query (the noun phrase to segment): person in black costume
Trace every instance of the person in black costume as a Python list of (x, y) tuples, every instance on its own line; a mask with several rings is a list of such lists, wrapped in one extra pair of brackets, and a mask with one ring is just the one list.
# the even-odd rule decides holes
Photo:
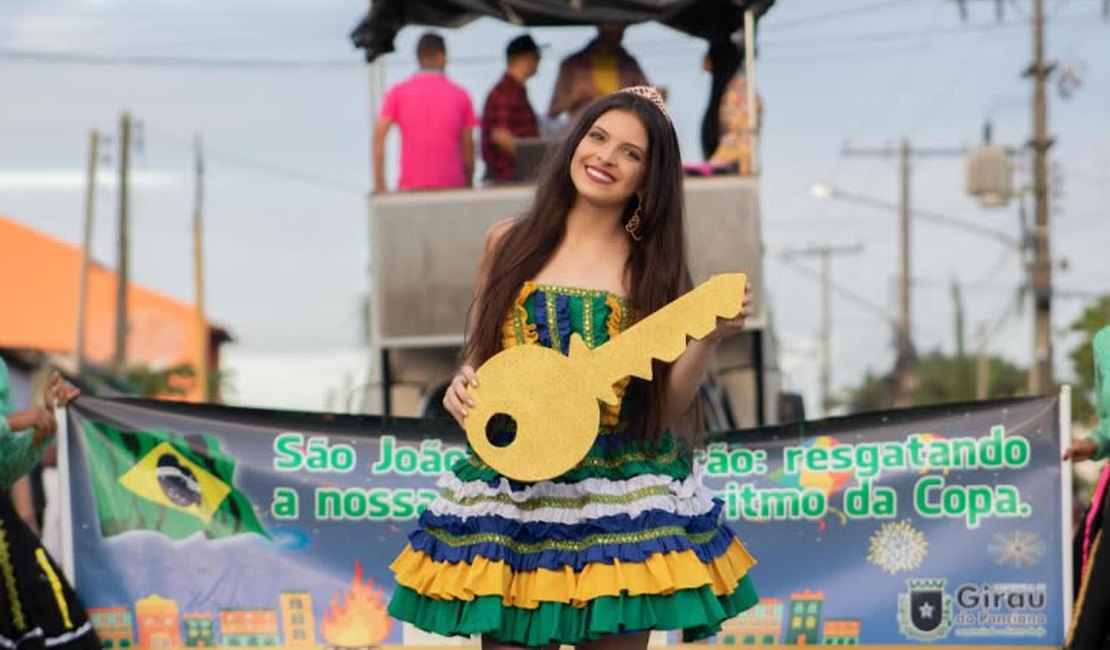
[(711, 84), (709, 100), (701, 124), (701, 143), (704, 159), (708, 160), (716, 150), (719, 144), (721, 134), (720, 115), (720, 102), (727, 86), (740, 67), (743, 57), (737, 45), (729, 39), (712, 43), (705, 57), (705, 69), (711, 73)]
[(55, 373), (44, 390), (41, 406), (33, 406), (12, 413), (7, 368), (0, 359), (0, 487), (6, 493), (0, 500), (0, 646), (7, 650), (100, 650), (101, 644), (80, 602), (58, 566), (42, 546), (39, 539), (18, 514), (6, 494), (15, 481), (29, 471), (37, 462), (55, 434), (57, 426), (53, 409), (65, 405), (78, 395), (78, 390)]

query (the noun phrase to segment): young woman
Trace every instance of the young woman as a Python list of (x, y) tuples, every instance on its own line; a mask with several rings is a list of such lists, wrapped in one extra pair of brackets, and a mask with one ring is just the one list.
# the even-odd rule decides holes
[[(721, 507), (694, 472), (689, 445), (668, 429), (691, 406), (717, 342), (742, 328), (744, 311), (735, 321), (722, 321), (706, 339), (691, 342), (682, 356), (668, 367), (658, 363), (653, 382), (622, 382), (620, 408), (602, 407), (599, 437), (582, 464), (553, 480), (522, 484), (499, 475), (472, 453), (441, 479), (442, 495), (423, 514), (408, 546), (392, 566), (399, 584), (388, 609), (392, 615), (428, 631), (448, 635), (481, 635), (483, 648), (576, 646), (595, 650), (646, 648), (650, 630), (684, 629), (689, 640), (711, 635), (724, 622), (758, 601), (747, 570), (755, 563), (722, 519)], [(661, 98), (655, 89), (639, 87), (605, 96), (588, 108), (541, 175), (533, 206), (522, 218), (498, 224), (488, 232), (461, 369), (444, 397), (444, 405), (461, 424), (473, 403), (467, 388), (476, 385), (474, 368), (508, 345), (543, 345), (566, 352), (571, 332), (580, 334), (588, 346), (597, 346), (692, 288), (685, 253), (682, 176), (678, 143)]]
[[(38, 538), (17, 513), (6, 495), (0, 496), (0, 645), (7, 649), (30, 650), (100, 650), (101, 644), (78, 599), (66, 581), (61, 570), (41, 545)], [(80, 393), (55, 372), (44, 389), (41, 406), (33, 406), (11, 413), (10, 390), (6, 365), (0, 358), (0, 489), (6, 493), (12, 484), (36, 464), (56, 431), (53, 408), (64, 406)]]

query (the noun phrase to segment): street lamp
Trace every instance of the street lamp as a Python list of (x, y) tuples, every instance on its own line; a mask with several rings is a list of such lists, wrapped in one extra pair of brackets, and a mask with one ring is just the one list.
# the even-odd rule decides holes
[(1020, 251), (1024, 249), (1022, 241), (999, 231), (947, 215), (914, 208), (905, 203), (898, 203), (845, 191), (823, 182), (815, 182), (810, 187), (810, 195), (820, 199), (838, 199), (870, 207), (894, 212), (901, 215), (902, 245), (902, 259), (900, 277), (900, 307), (896, 333), (897, 359), (894, 372), (896, 383), (903, 392), (911, 391), (914, 383), (913, 368), (916, 364), (916, 355), (912, 342), (910, 311), (910, 293), (911, 289), (909, 264), (910, 246), (910, 219), (927, 221), (991, 239), (1008, 247)]
[[(910, 284), (910, 215), (908, 175), (903, 173), (901, 204), (895, 204), (885, 201), (842, 191), (826, 183), (815, 183), (810, 187), (812, 196), (823, 199), (836, 198), (843, 199), (882, 209), (893, 209), (901, 215), (899, 309), (895, 335), (896, 360), (892, 375), (894, 386), (894, 407), (909, 406), (916, 384), (914, 374), (917, 363), (917, 356), (912, 340)], [(904, 170), (908, 169), (908, 148), (905, 142), (902, 150)]]
[(821, 182), (816, 182), (810, 185), (810, 192), (813, 197), (821, 199), (826, 199), (834, 197), (834, 189), (829, 184)]

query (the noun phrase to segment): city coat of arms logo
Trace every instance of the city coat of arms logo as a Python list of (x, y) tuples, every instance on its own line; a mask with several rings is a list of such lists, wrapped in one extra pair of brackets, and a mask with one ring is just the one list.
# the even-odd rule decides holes
[(945, 579), (913, 579), (907, 581), (907, 592), (899, 594), (897, 618), (900, 630), (908, 638), (920, 641), (930, 641), (942, 638), (948, 634), (952, 626), (951, 597), (944, 592)]

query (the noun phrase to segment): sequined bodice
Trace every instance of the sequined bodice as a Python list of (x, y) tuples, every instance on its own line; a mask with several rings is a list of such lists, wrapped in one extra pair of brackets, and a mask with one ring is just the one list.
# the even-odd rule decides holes
[[(571, 335), (577, 333), (590, 348), (601, 345), (631, 325), (629, 304), (626, 299), (606, 291), (525, 282), (503, 324), (502, 344), (505, 348), (520, 345), (541, 345), (567, 353)], [(602, 428), (614, 427), (619, 417), (619, 408), (605, 406), (602, 411)], [(620, 382), (618, 394), (622, 393), (626, 382)]]

